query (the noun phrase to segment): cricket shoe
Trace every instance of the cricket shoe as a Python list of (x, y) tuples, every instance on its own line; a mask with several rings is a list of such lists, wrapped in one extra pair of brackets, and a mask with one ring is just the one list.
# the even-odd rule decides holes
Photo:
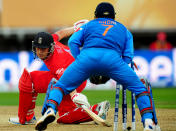
[(160, 127), (158, 126), (160, 125), (155, 125), (152, 119), (146, 119), (144, 125), (144, 131), (161, 131)]
[(160, 126), (157, 124), (155, 127), (155, 131), (161, 131)]
[[(9, 118), (9, 123), (13, 124), (17, 124), (22, 125), (19, 121), (19, 117), (13, 117)], [(31, 120), (27, 121), (26, 120), (24, 125), (31, 125), (36, 123), (36, 117), (34, 115), (33, 118)]]
[(44, 114), (39, 120), (40, 121), (37, 121), (35, 128), (37, 130), (42, 131), (40, 130), (45, 130), (46, 129), (48, 124), (53, 122), (55, 120), (56, 116), (53, 109), (52, 108), (48, 108), (46, 112)]
[(98, 112), (98, 116), (105, 120), (106, 120), (107, 114), (108, 116), (108, 111), (110, 107), (110, 102), (108, 101), (102, 101), (104, 102), (98, 103), (98, 105), (95, 110), (96, 111)]

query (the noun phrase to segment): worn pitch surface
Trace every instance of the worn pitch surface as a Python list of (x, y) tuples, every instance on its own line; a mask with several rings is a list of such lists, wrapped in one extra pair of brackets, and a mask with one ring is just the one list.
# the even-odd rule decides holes
[[(17, 116), (17, 112), (18, 108), (17, 106), (0, 106), (0, 130), (3, 131), (22, 131), (26, 130), (33, 131), (35, 130), (35, 125), (15, 125), (8, 123), (9, 116), (10, 117)], [(96, 125), (92, 122), (91, 122), (80, 124), (75, 125), (71, 124), (69, 125), (57, 124), (56, 121), (49, 125), (48, 126), (47, 131), (113, 131), (113, 127), (105, 127), (101, 125)], [(157, 109), (157, 114), (159, 123), (162, 130), (163, 131), (176, 131), (176, 110), (174, 109)], [(142, 125), (140, 121), (140, 117), (138, 109), (136, 109), (136, 131), (143, 131), (143, 129)], [(114, 110), (112, 107), (109, 112), (109, 114), (107, 118), (107, 121), (113, 125), (114, 114)], [(36, 116), (38, 119), (41, 115), (40, 112), (42, 107), (36, 107), (35, 112), (36, 112)], [(128, 112), (128, 126), (131, 126), (131, 110), (129, 107)], [(119, 109), (119, 131), (122, 129), (121, 119), (122, 117), (121, 113), (121, 109)]]

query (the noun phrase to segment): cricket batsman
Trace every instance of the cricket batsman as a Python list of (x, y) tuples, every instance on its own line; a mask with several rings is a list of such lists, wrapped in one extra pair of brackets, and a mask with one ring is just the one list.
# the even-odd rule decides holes
[[(82, 20), (75, 23), (73, 27), (67, 28), (60, 30), (53, 34), (51, 34), (44, 32), (39, 32), (35, 37), (33, 42), (32, 40), (32, 49), (35, 57), (41, 59), (45, 64), (50, 71), (35, 71), (29, 72), (25, 68), (19, 80), (19, 100), (18, 117), (14, 117), (9, 118), (9, 122), (13, 124), (36, 124), (36, 118), (34, 112), (35, 104), (37, 97), (38, 93), (47, 93), (46, 97), (48, 96), (53, 87), (52, 88), (52, 84), (59, 80), (68, 66), (76, 59), (72, 56), (68, 47), (59, 42), (62, 38), (70, 36), (74, 31), (88, 20)], [(77, 107), (71, 99), (70, 93), (63, 97), (63, 101), (56, 107), (58, 111), (59, 117), (57, 121), (59, 123), (72, 124), (76, 124), (84, 122), (93, 121), (82, 108)], [(106, 117), (110, 104), (107, 100), (92, 106), (89, 105), (91, 110), (102, 118), (106, 119)], [(76, 92), (82, 97), (86, 98), (87, 97), (80, 93), (86, 86), (87, 80), (81, 82), (78, 87), (72, 94)], [(42, 110), (42, 115), (45, 111), (46, 107), (44, 106)], [(71, 74), (67, 79), (72, 79)]]

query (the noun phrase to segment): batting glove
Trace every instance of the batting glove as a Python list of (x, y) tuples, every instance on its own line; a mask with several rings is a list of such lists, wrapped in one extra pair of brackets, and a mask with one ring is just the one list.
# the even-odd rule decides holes
[(83, 105), (87, 107), (88, 108), (90, 108), (90, 105), (88, 101), (86, 96), (84, 94), (80, 93), (75, 93), (71, 98), (73, 102), (78, 106), (76, 107), (82, 107)]
[(74, 31), (76, 31), (83, 25), (88, 22), (89, 22), (89, 20), (83, 19), (84, 20), (80, 20), (78, 21), (73, 24), (74, 26)]

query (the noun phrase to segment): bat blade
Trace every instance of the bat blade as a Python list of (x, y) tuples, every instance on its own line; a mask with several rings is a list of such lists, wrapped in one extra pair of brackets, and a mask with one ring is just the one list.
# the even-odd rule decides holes
[(90, 109), (83, 105), (82, 107), (93, 120), (97, 123), (104, 126), (111, 127), (112, 125), (105, 120), (100, 117), (90, 110)]

